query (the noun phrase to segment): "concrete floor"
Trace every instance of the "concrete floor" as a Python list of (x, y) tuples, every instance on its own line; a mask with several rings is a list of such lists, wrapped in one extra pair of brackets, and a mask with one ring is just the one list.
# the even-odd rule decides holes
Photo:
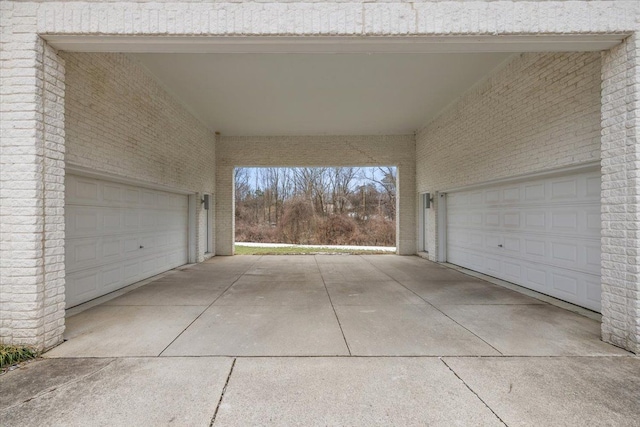
[(599, 340), (599, 322), (413, 256), (307, 256), (221, 257), (167, 274), (162, 278), (67, 319), (66, 342), (45, 354), (45, 359), (0, 376), (0, 425), (210, 425), (324, 425), (640, 425), (640, 358)]

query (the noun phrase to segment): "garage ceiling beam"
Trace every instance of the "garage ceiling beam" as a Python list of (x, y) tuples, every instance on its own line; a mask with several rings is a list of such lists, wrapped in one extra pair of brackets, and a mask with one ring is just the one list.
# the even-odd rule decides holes
[(178, 36), (119, 36), (115, 35), (93, 36), (69, 35), (41, 35), (54, 47), (61, 50), (83, 52), (172, 53), (379, 53), (467, 53), (490, 52), (531, 52), (552, 51), (556, 52), (595, 51), (606, 50), (620, 43), (627, 35), (623, 34), (601, 34), (599, 35), (548, 35), (530, 36), (520, 35), (498, 36), (455, 36), (370, 37), (343, 37), (248, 36), (242, 37)]

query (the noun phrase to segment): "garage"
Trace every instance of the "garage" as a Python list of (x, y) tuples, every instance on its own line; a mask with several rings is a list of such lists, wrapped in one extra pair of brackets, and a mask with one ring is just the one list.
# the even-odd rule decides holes
[(541, 293), (599, 312), (601, 308), (600, 267), (600, 171), (595, 169), (576, 171), (569, 171), (453, 192), (447, 194), (447, 258), (448, 262), (523, 286)]
[(67, 175), (65, 182), (66, 188), (65, 211), (66, 221), (66, 268), (67, 276), (66, 299), (69, 308), (188, 262), (188, 195), (180, 194), (90, 177)]

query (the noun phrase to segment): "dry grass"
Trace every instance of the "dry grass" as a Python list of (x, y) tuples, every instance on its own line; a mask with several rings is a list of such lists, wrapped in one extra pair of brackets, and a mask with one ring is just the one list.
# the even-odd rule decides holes
[(383, 254), (390, 254), (390, 252), (375, 250), (361, 250), (343, 249), (321, 248), (312, 248), (299, 246), (287, 247), (250, 247), (235, 245), (235, 255), (297, 255), (320, 254), (349, 254), (360, 255)]
[(5, 345), (0, 345), (0, 370), (4, 370), (4, 369), (21, 362), (27, 360), (36, 358), (38, 356), (38, 352), (28, 347), (13, 346)]

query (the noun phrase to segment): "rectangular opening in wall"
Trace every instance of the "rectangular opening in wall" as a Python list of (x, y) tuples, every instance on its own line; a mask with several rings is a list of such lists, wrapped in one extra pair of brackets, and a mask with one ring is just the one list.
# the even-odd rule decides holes
[(397, 190), (396, 186), (397, 170), (394, 166), (373, 167), (277, 167), (269, 168), (239, 167), (235, 169), (235, 254), (364, 253), (394, 253), (396, 238)]

